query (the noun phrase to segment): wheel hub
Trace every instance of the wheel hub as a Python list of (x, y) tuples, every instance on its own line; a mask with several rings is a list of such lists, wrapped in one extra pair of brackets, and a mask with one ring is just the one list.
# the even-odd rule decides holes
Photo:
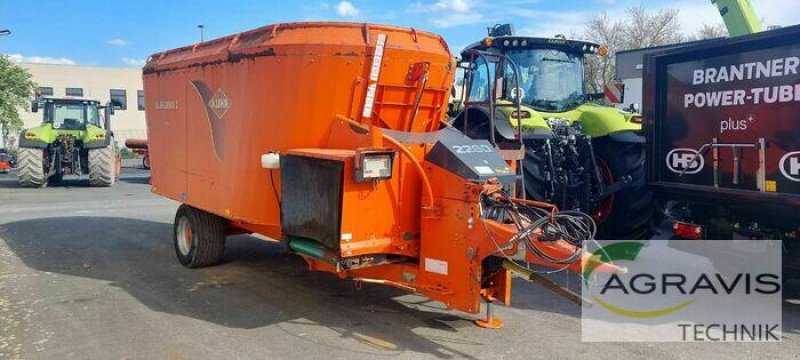
[(178, 225), (176, 231), (177, 244), (178, 248), (182, 255), (188, 255), (191, 251), (193, 240), (193, 234), (187, 218), (185, 217), (181, 217), (178, 222)]

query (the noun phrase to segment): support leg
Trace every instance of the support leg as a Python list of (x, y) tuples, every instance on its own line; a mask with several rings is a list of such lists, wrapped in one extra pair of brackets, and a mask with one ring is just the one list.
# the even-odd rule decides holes
[(494, 317), (493, 310), (495, 305), (493, 303), (493, 299), (486, 299), (486, 318), (482, 319), (475, 320), (476, 325), (483, 328), (495, 329), (499, 329), (504, 326), (504, 322), (500, 319)]

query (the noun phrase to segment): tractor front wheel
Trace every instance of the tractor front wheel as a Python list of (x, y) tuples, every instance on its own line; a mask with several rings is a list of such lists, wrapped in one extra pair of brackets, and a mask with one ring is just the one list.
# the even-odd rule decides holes
[(190, 269), (218, 264), (224, 252), (226, 239), (225, 222), (223, 218), (193, 207), (183, 204), (178, 208), (174, 223), (174, 244), (177, 257), (180, 263)]
[(20, 148), (18, 154), (18, 182), (21, 187), (37, 188), (45, 186), (47, 182), (47, 178), (44, 161), (44, 150), (36, 148)]
[(90, 149), (88, 154), (89, 172), (89, 181), (91, 186), (102, 187), (108, 187), (114, 184), (118, 177), (118, 162), (115, 144), (112, 137), (110, 144), (104, 148)]

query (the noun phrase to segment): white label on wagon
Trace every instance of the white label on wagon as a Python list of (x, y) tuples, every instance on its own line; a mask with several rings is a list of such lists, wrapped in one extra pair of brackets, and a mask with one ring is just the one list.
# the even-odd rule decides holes
[(481, 175), (491, 175), (495, 173), (490, 167), (486, 166), (475, 166), (474, 169)]
[(429, 258), (425, 258), (425, 271), (439, 274), (444, 275), (448, 275), (448, 263), (445, 261)]

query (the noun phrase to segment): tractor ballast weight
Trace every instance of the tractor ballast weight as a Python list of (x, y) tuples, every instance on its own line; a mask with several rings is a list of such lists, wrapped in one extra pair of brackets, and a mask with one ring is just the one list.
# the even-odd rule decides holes
[(524, 239), (567, 262), (548, 265), (579, 269), (583, 255), (574, 243), (558, 239), (541, 240), (532, 235), (541, 231), (527, 228), (524, 237), (513, 237), (521, 231), (511, 220), (524, 228), (531, 225), (510, 208), (522, 208), (530, 219), (558, 220), (553, 206), (514, 199), (504, 194), (514, 180), (513, 171), (487, 141), (469, 139), (445, 124), (446, 108), (455, 65), (444, 40), (440, 36), (412, 29), (368, 24), (330, 23), (291, 23), (272, 25), (196, 45), (154, 54), (144, 68), (144, 91), (154, 106), (147, 107), (149, 149), (152, 160), (152, 191), (183, 203), (175, 219), (175, 254), (185, 266), (194, 267), (215, 264), (223, 252), (225, 234), (246, 232), (259, 233), (283, 242), (288, 250), (302, 256), (312, 270), (326, 271), (364, 283), (379, 283), (419, 293), (463, 312), (477, 313), (480, 298), (508, 303), (511, 277), (499, 256), (519, 254)]

